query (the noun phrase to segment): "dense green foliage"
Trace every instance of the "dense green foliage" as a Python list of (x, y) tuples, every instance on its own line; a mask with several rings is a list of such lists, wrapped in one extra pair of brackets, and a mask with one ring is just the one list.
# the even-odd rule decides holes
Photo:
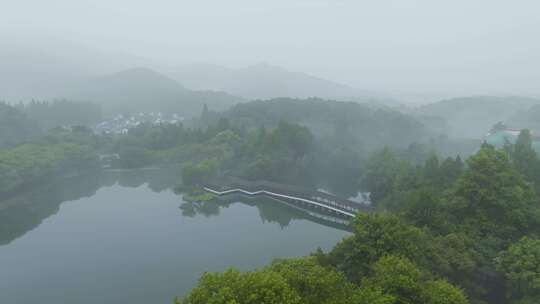
[(358, 282), (350, 282), (337, 270), (323, 266), (313, 257), (276, 261), (264, 269), (252, 272), (242, 273), (232, 269), (220, 274), (208, 273), (202, 276), (197, 287), (184, 299), (177, 299), (176, 303), (190, 304), (205, 303), (225, 304), (230, 303), (291, 303), (314, 304), (338, 304), (342, 303), (365, 304), (386, 304), (409, 303), (430, 304), (434, 303), (449, 304), (464, 304), (468, 302), (462, 291), (441, 279), (431, 279), (406, 258), (391, 255), (387, 255), (374, 262), (371, 268), (371, 273)]
[[(535, 191), (536, 171), (528, 169), (538, 164), (536, 154), (532, 155), (528, 131), (523, 131), (517, 143), (499, 151), (486, 144), (464, 163), (460, 158), (448, 158), (441, 162), (436, 155), (430, 154), (421, 165), (409, 155), (386, 148), (376, 153), (367, 163), (361, 186), (372, 194), (373, 203), (380, 211), (373, 214), (359, 214), (353, 224), (353, 234), (339, 243), (328, 254), (319, 251), (311, 257), (297, 260), (279, 261), (255, 273), (277, 272), (305, 303), (537, 303), (539, 298), (540, 249), (538, 238), (540, 231), (540, 203)], [(213, 297), (214, 293), (203, 285), (204, 279), (196, 290), (205, 290), (208, 296), (207, 301), (213, 300), (217, 303), (228, 303)], [(225, 280), (215, 280), (218, 286), (226, 286)], [(193, 295), (191, 293), (183, 302), (188, 304)]]
[(102, 143), (96, 137), (92, 135), (91, 131), (83, 128), (76, 128), (72, 130), (57, 129), (52, 131), (46, 136), (28, 143), (5, 149), (0, 149), (0, 194), (9, 193), (18, 190), (22, 187), (41, 181), (51, 176), (81, 174), (99, 167), (98, 156), (95, 148)]
[(511, 245), (504, 251), (500, 253), (496, 260), (497, 270), (504, 275), (510, 288), (510, 292), (509, 297), (519, 303), (538, 303), (540, 300), (540, 240), (526, 237)]
[(0, 150), (0, 192), (9, 192), (17, 189), (17, 188), (41, 178), (45, 178), (51, 174), (64, 171), (71, 172), (87, 169), (87, 164), (95, 165), (97, 161), (96, 156), (86, 147), (71, 143), (65, 143), (61, 144), (51, 144), (47, 145), (25, 144), (12, 149)]
[(532, 145), (532, 136), (530, 130), (523, 130), (518, 137), (514, 145), (506, 145), (505, 150), (510, 156), (513, 163), (517, 170), (528, 180), (534, 183), (536, 187), (537, 193), (540, 193), (540, 160)]
[(406, 146), (413, 142), (423, 139), (429, 134), (423, 125), (412, 117), (390, 109), (373, 107), (367, 104), (362, 104), (351, 102), (337, 102), (313, 98), (305, 100), (282, 98), (263, 101), (255, 101), (236, 105), (221, 115), (231, 120), (249, 126), (259, 126), (272, 127), (277, 125), (281, 120), (300, 123), (308, 128), (316, 135), (330, 144), (336, 145), (345, 144), (367, 151), (371, 151), (385, 145), (396, 146)]
[(230, 270), (220, 274), (204, 274), (200, 281), (200, 286), (196, 288), (191, 292), (190, 296), (180, 303), (191, 304), (207, 304), (236, 303), (257, 304), (261, 303), (278, 304), (298, 304), (302, 303), (299, 296), (287, 283), (285, 279), (276, 273), (263, 271), (243, 273), (234, 270)]
[(128, 134), (115, 140), (113, 151), (119, 153), (120, 157), (116, 165), (129, 168), (154, 165), (176, 163), (184, 165), (184, 183), (188, 185), (200, 184), (217, 173), (226, 171), (232, 174), (246, 178), (288, 181), (309, 180), (308, 162), (314, 164), (315, 151), (313, 135), (307, 128), (299, 125), (282, 122), (275, 128), (268, 130), (264, 128), (246, 130), (246, 128), (232, 125), (228, 120), (222, 119), (216, 124), (204, 130), (184, 128), (181, 124), (175, 125), (163, 125), (159, 126), (143, 124), (136, 128), (130, 130)]
[(182, 179), (184, 184), (188, 186), (193, 186), (202, 184), (216, 174), (218, 167), (217, 169), (218, 163), (214, 160), (207, 160), (201, 162), (197, 164), (189, 164), (184, 167), (182, 171)]

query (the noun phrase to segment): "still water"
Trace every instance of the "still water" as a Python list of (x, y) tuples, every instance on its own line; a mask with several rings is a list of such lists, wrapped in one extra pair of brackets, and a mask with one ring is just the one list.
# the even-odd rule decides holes
[(227, 201), (198, 204), (187, 203), (170, 189), (178, 179), (173, 174), (156, 170), (145, 172), (110, 172), (90, 177), (59, 181), (0, 202), (0, 304), (35, 303), (45, 304), (70, 303), (172, 303), (174, 296), (182, 296), (191, 289), (204, 271), (221, 271), (230, 267), (246, 270), (261, 267), (276, 258), (302, 256), (320, 248), (328, 250), (349, 233), (312, 221), (301, 212), (271, 200), (261, 199), (246, 202), (241, 198), (231, 198)]

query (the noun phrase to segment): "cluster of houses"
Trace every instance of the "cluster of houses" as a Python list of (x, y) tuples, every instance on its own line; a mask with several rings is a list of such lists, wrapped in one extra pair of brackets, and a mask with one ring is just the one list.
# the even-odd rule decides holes
[(175, 113), (166, 113), (158, 112), (142, 113), (131, 115), (124, 115), (120, 114), (108, 120), (101, 122), (94, 126), (94, 132), (97, 134), (126, 134), (131, 129), (143, 123), (149, 123), (154, 125), (167, 124), (177, 124), (182, 122), (185, 118)]
[[(518, 137), (521, 132), (522, 131), (517, 129), (513, 129), (500, 125), (503, 127), (493, 128), (485, 137), (485, 142), (498, 148), (502, 147), (507, 143), (514, 144)], [(540, 136), (531, 131), (532, 145), (535, 150), (540, 154)]]

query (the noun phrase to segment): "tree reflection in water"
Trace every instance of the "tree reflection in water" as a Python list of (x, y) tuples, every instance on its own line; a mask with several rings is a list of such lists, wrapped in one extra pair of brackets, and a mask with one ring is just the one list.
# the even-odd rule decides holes
[[(179, 170), (172, 168), (167, 170), (163, 169), (115, 170), (97, 172), (80, 177), (62, 178), (49, 180), (47, 184), (30, 187), (20, 194), (0, 200), (0, 245), (8, 244), (41, 224), (43, 220), (57, 213), (62, 203), (77, 200), (81, 198), (93, 196), (100, 188), (117, 184), (123, 187), (139, 187), (146, 184), (153, 192), (170, 191), (180, 182)], [(200, 215), (207, 217), (219, 216), (221, 208), (227, 208), (235, 203), (241, 203), (258, 208), (261, 221), (279, 224), (280, 228), (285, 228), (295, 220), (308, 220), (343, 230), (349, 230), (348, 226), (329, 222), (312, 216), (308, 213), (271, 199), (263, 197), (252, 198), (236, 195), (222, 197), (206, 202), (185, 202), (180, 199), (181, 194), (179, 194), (180, 208), (182, 216), (193, 217)]]
[(41, 224), (47, 218), (57, 213), (62, 203), (92, 196), (101, 188), (118, 184), (124, 187), (138, 187), (146, 183), (153, 192), (158, 192), (170, 189), (178, 182), (178, 170), (154, 170), (142, 169), (140, 170), (117, 170), (95, 172), (79, 177), (49, 179), (47, 183), (29, 187), (19, 194), (0, 200), (0, 245), (8, 244)]
[(309, 220), (327, 226), (347, 231), (350, 231), (350, 226), (323, 219), (313, 215), (313, 211), (302, 210), (270, 198), (262, 196), (254, 198), (240, 195), (229, 195), (216, 198), (210, 201), (200, 202), (183, 202), (180, 206), (183, 216), (193, 217), (200, 215), (207, 217), (218, 216), (222, 208), (227, 208), (233, 204), (238, 203), (244, 204), (258, 208), (260, 217), (263, 222), (276, 223), (283, 229), (290, 225), (295, 220)]

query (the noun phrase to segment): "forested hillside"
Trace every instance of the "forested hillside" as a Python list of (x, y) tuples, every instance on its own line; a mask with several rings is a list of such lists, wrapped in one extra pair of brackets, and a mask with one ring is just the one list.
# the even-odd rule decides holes
[(9, 194), (13, 194), (18, 191), (23, 191), (26, 186), (34, 187), (37, 182), (46, 182), (49, 178), (58, 176), (83, 175), (99, 168), (97, 149), (104, 143), (98, 143), (98, 139), (94, 137), (84, 128), (77, 128), (72, 131), (65, 131), (61, 129), (54, 130), (45, 136), (27, 143), (10, 148), (0, 149), (0, 197), (4, 197)]
[(361, 90), (342, 84), (325, 79), (299, 72), (293, 72), (280, 67), (264, 63), (258, 64), (236, 69), (210, 64), (191, 64), (167, 70), (166, 74), (191, 89), (224, 91), (248, 99), (269, 99), (282, 97), (301, 98), (317, 97), (335, 99), (351, 98), (368, 99), (383, 99), (384, 97), (377, 93)]
[(76, 102), (67, 100), (41, 101), (32, 100), (32, 101), (25, 104), (20, 103), (16, 106), (29, 117), (28, 118), (34, 121), (39, 125), (41, 129), (46, 130), (60, 126), (69, 126), (80, 125), (91, 126), (99, 122), (102, 118), (102, 113), (101, 108), (97, 103)]
[(249, 126), (264, 126), (269, 127), (277, 125), (281, 120), (299, 123), (309, 128), (316, 136), (336, 142), (345, 142), (349, 145), (368, 150), (386, 145), (401, 147), (406, 146), (415, 141), (421, 141), (429, 136), (429, 132), (424, 125), (411, 116), (389, 109), (351, 102), (338, 102), (315, 98), (303, 99), (280, 98), (262, 101), (255, 101), (236, 105), (221, 115), (238, 124), (243, 124)]
[(199, 114), (205, 104), (217, 110), (222, 110), (243, 100), (242, 99), (223, 92), (211, 91), (193, 91), (185, 88), (174, 80), (166, 76), (146, 68), (135, 68), (112, 74), (87, 79), (76, 82), (62, 92), (61, 96), (76, 100), (92, 102), (100, 104), (105, 112), (109, 114), (144, 112), (173, 112), (188, 117)]
[(529, 108), (516, 112), (513, 116), (508, 119), (507, 124), (513, 128), (519, 129), (520, 128), (527, 128), (534, 132), (535, 134), (540, 135), (540, 105), (534, 105)]
[(480, 96), (449, 99), (434, 103), (428, 104), (417, 109), (415, 113), (425, 116), (435, 118), (441, 118), (446, 122), (445, 133), (450, 136), (460, 138), (481, 138), (498, 122), (505, 122), (511, 119), (517, 113), (527, 110), (532, 106), (540, 103), (539, 99), (520, 97), (502, 97)]

